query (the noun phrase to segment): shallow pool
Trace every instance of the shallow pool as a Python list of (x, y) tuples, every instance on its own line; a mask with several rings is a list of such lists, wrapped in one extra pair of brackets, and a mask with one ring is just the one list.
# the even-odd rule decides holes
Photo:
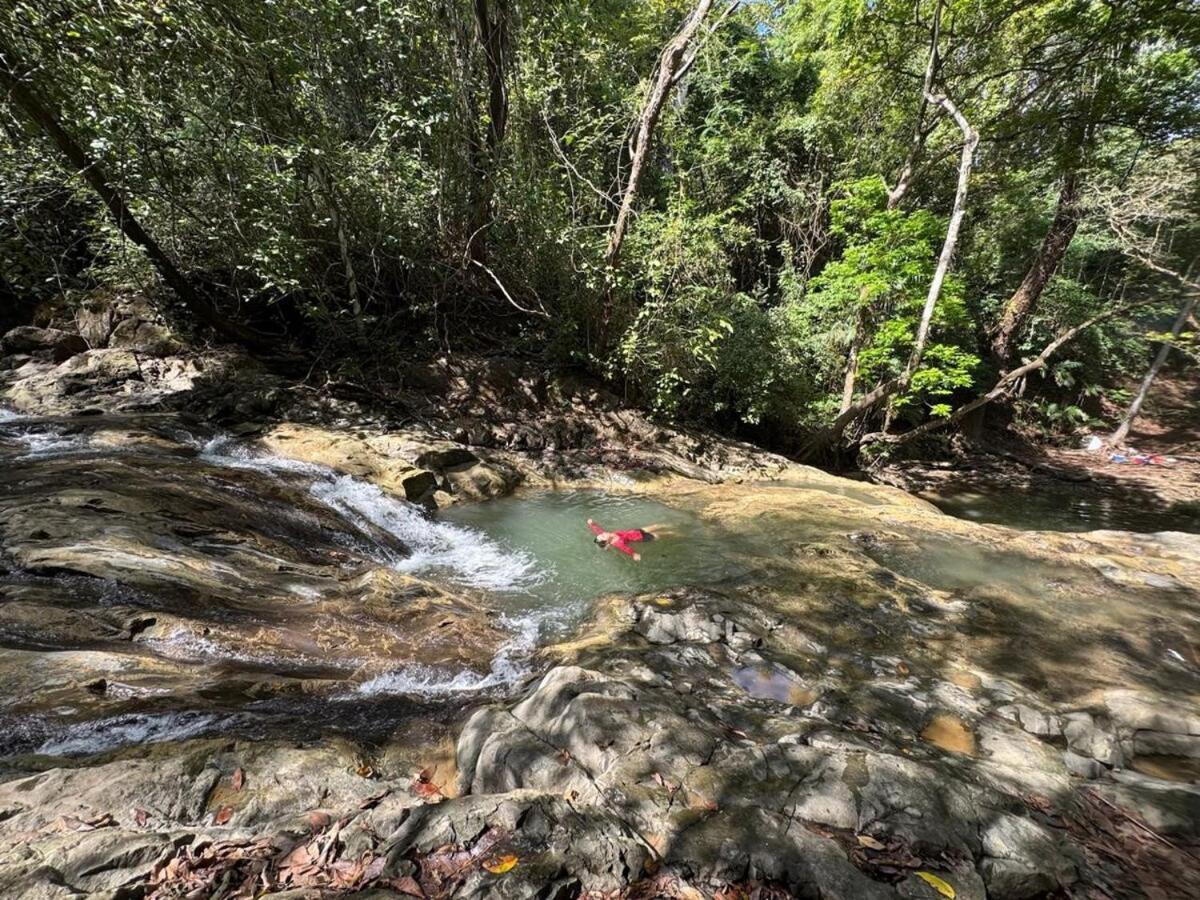
[(1184, 511), (1173, 511), (1154, 496), (1132, 490), (1120, 490), (1103, 485), (1062, 482), (1047, 482), (1034, 485), (973, 485), (920, 495), (954, 517), (1026, 530), (1072, 532), (1099, 530), (1119, 530), (1143, 533), (1174, 531), (1200, 533), (1200, 514)]
[[(687, 511), (638, 496), (615, 494), (594, 490), (530, 491), (480, 504), (461, 504), (439, 513), (438, 519), (479, 532), (526, 562), (533, 576), (506, 588), (488, 591), (509, 615), (536, 618), (543, 636), (565, 633), (581, 620), (591, 599), (615, 592), (645, 592), (685, 585), (711, 586), (743, 579), (750, 571), (738, 539)], [(655, 541), (634, 545), (642, 557), (640, 563), (615, 550), (605, 550), (595, 545), (586, 522), (590, 518), (606, 529), (621, 530), (652, 527), (662, 536)]]

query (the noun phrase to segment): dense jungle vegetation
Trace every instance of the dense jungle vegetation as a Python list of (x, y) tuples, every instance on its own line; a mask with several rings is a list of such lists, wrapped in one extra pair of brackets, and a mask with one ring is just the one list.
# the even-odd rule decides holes
[(1189, 0), (466, 0), (5, 0), (0, 13), (0, 301), (13, 322), (41, 304), (84, 304), (111, 292), (146, 291), (182, 318), (265, 353), (292, 346), (345, 376), (383, 384), (397, 354), (428, 349), (532, 353), (601, 375), (659, 414), (758, 437), (795, 451), (884, 442), (962, 422), (987, 398), (1050, 430), (1094, 414), (1097, 394), (1128, 401), (1120, 386), (1141, 375), (1161, 334), (1193, 354), (1200, 202), (1200, 6)]

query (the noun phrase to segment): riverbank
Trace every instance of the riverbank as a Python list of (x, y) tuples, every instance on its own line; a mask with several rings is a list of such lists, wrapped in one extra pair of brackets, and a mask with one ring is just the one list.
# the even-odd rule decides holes
[[(225, 351), (186, 351), (176, 342), (81, 349), (65, 337), (28, 333), (3, 363), (0, 524), (5, 751), (0, 767), (0, 883), (6, 896), (164, 897), (360, 893), (379, 896), (769, 896), (974, 898), (1184, 896), (1198, 886), (1200, 725), (1200, 538), (1182, 534), (1020, 532), (943, 516), (926, 502), (891, 487), (847, 481), (711, 435), (659, 427), (586, 382), (539, 373), (511, 361), (435, 360), (406, 374), (395, 394), (374, 405), (345, 385), (317, 390)], [(594, 549), (554, 526), (522, 544), (506, 521), (550, 497), (571, 500), (568, 518), (615, 516), (614, 496), (663, 506), (697, 543), (668, 570), (634, 570), (654, 581), (586, 592), (586, 569), (518, 624), (510, 600)], [(451, 525), (437, 510), (500, 496), (510, 511)], [(557, 630), (541, 626), (568, 595), (577, 617)], [(611, 554), (594, 565), (633, 565)]]

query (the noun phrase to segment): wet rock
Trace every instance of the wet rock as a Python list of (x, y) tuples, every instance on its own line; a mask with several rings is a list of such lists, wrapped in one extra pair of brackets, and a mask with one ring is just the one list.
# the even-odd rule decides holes
[(451, 444), (446, 445), (434, 445), (419, 453), (415, 458), (415, 463), (421, 467), (438, 470), (444, 470), (452, 467), (473, 465), (480, 460), (473, 452), (464, 447)]
[(51, 328), (40, 328), (32, 326), (20, 326), (7, 332), (0, 339), (0, 350), (7, 353), (47, 353), (57, 362), (62, 362), (71, 357), (88, 349), (88, 343), (78, 335)]
[(507, 495), (519, 484), (523, 476), (511, 467), (494, 462), (483, 464), (464, 464), (445, 470), (445, 476), (454, 495), (469, 500), (484, 500)]
[(436, 472), (422, 466), (446, 460), (467, 460), (444, 473), (453, 493), (470, 497), (498, 495), (512, 489), (514, 480), (504, 476), (495, 468), (478, 461), (476, 455), (459, 447), (439, 442), (416, 432), (398, 432), (362, 437), (302, 424), (283, 424), (273, 428), (261, 438), (262, 445), (273, 452), (290, 458), (321, 465), (368, 481), (414, 502), (423, 501), (442, 485)]

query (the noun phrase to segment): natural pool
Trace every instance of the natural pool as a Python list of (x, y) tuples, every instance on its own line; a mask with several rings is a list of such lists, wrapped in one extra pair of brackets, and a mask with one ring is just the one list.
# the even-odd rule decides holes
[(1145, 533), (1172, 531), (1200, 533), (1200, 513), (1169, 509), (1155, 497), (1126, 489), (1117, 489), (1104, 485), (1051, 481), (1047, 480), (1033, 485), (1004, 485), (974, 484), (959, 488), (952, 487), (920, 495), (948, 514), (973, 521), (1002, 525), (1023, 530), (1074, 532), (1101, 530), (1117, 530)]
[[(684, 585), (710, 586), (734, 582), (747, 576), (751, 567), (741, 559), (741, 539), (700, 518), (683, 507), (671, 506), (646, 497), (593, 490), (530, 491), (480, 504), (459, 504), (439, 513), (438, 519), (483, 535), (522, 561), (528, 576), (489, 592), (509, 616), (535, 618), (543, 636), (563, 635), (582, 620), (592, 599), (610, 593), (641, 593)], [(642, 557), (640, 563), (615, 550), (605, 550), (595, 545), (586, 523), (589, 517), (606, 529), (654, 528), (662, 537), (636, 546)]]

